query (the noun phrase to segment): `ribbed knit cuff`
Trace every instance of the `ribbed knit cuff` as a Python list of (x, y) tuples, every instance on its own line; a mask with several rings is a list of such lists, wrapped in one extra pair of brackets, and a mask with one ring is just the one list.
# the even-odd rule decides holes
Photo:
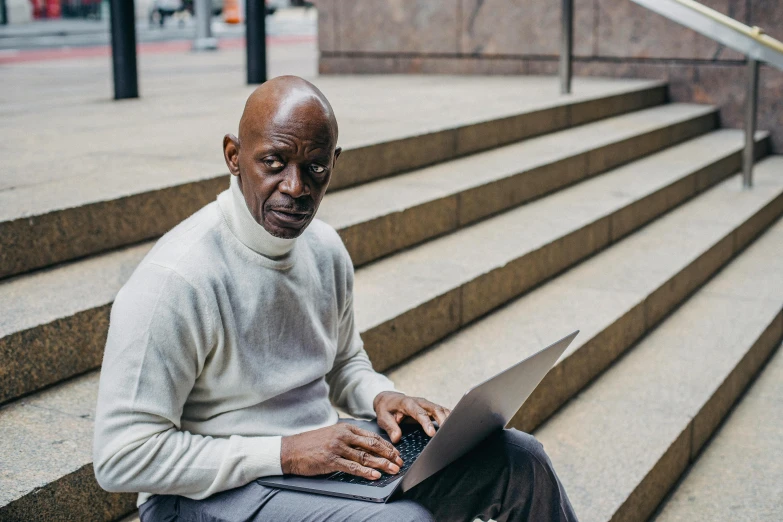
[(242, 448), (242, 454), (245, 456), (244, 461), (244, 471), (251, 480), (265, 476), (282, 475), (281, 458), (281, 436), (268, 436), (264, 437), (243, 437)]

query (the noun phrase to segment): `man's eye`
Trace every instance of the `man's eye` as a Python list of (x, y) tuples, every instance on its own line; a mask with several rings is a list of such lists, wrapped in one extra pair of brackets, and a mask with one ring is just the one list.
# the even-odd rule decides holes
[(284, 164), (279, 160), (275, 158), (265, 158), (263, 161), (266, 166), (272, 169), (278, 169), (283, 168)]
[(325, 167), (321, 166), (322, 165), (313, 164), (310, 168), (313, 173), (320, 174), (324, 173), (326, 171)]

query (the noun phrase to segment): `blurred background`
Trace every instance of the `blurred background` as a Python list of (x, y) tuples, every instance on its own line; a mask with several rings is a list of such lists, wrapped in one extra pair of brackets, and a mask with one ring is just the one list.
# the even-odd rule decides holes
[[(0, 2), (0, 21), (3, 21), (0, 49), (11, 50), (92, 46), (109, 43), (109, 0), (3, 0), (4, 6)], [(191, 39), (195, 37), (194, 0), (135, 0), (135, 11), (137, 38), (138, 42), (156, 42)], [(317, 16), (315, 10), (295, 17), (296, 7), (313, 6), (310, 2), (283, 0), (271, 0), (267, 3), (267, 11), (271, 16), (280, 10), (270, 21), (270, 35), (290, 34), (315, 36)], [(244, 2), (228, 3), (237, 6), (239, 18), (229, 13), (227, 24), (224, 14), (224, 0), (208, 0), (212, 16), (212, 31), (223, 39), (244, 37), (243, 25), (237, 22), (243, 16)]]

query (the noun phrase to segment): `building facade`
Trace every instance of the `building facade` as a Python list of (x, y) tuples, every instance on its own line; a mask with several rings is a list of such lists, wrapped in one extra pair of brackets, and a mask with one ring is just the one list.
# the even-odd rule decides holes
[[(546, 0), (318, 0), (319, 20), (320, 71), (325, 74), (382, 73), (487, 74), (557, 74), (560, 34), (560, 1)], [(714, 104), (721, 107), (722, 125), (741, 128), (746, 87), (745, 56), (626, 0), (574, 0), (574, 74), (581, 75), (668, 79), (672, 100)], [(783, 39), (783, 2), (775, 0), (700, 0), (705, 4), (748, 25), (760, 27), (776, 38)], [(772, 131), (775, 151), (783, 153), (783, 72), (762, 65), (760, 76), (759, 128)]]

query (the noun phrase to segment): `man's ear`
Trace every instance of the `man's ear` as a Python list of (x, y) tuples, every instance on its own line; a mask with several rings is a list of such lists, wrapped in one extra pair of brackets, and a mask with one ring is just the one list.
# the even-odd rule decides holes
[(223, 141), (223, 147), (224, 159), (229, 170), (232, 175), (239, 175), (239, 154), (240, 144), (238, 138), (232, 134), (225, 134)]
[(332, 167), (333, 170), (340, 154), (342, 150), (340, 146), (335, 149)]

